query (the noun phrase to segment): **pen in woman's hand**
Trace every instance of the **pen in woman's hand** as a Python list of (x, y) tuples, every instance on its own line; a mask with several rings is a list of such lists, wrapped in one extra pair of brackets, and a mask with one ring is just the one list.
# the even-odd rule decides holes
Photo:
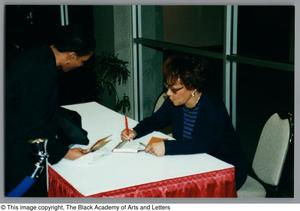
[(141, 142), (139, 142), (139, 144), (145, 147), (147, 146), (147, 145)]
[(125, 117), (125, 125), (127, 136), (129, 136), (128, 120), (126, 114)]
[(144, 147), (143, 149), (139, 149), (138, 152), (145, 152), (145, 149), (147, 145), (141, 142), (138, 143)]

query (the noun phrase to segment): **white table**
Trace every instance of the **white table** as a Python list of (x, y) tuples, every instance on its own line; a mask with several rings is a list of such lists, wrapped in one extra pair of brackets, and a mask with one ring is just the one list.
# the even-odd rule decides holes
[[(178, 197), (178, 193), (184, 197), (200, 196), (211, 197), (234, 197), (236, 194), (234, 186), (234, 167), (231, 165), (204, 153), (205, 154), (182, 155), (157, 157), (144, 152), (134, 153), (112, 153), (111, 150), (120, 140), (120, 133), (124, 128), (124, 116), (101, 105), (95, 102), (77, 104), (64, 107), (76, 111), (82, 116), (82, 127), (88, 131), (88, 137), (90, 141), (89, 147), (97, 140), (108, 135), (112, 134), (112, 140), (100, 150), (82, 157), (74, 161), (63, 159), (58, 163), (49, 167), (49, 196), (79, 196), (86, 197), (88, 196), (97, 197)], [(154, 132), (138, 140), (147, 144), (151, 136), (165, 137), (169, 137), (159, 132)], [(138, 123), (128, 117), (128, 122), (130, 129)], [(208, 188), (215, 186), (212, 190), (203, 191), (204, 186)], [(183, 188), (183, 191), (177, 190), (179, 186)], [(189, 187), (195, 191), (188, 191)], [(86, 146), (78, 146), (85, 148)]]

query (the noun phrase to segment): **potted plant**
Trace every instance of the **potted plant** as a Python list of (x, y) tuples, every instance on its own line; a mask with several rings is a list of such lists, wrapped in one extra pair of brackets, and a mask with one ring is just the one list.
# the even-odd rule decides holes
[(118, 58), (118, 56), (113, 53), (103, 53), (95, 56), (95, 61), (93, 66), (93, 70), (95, 74), (96, 78), (96, 99), (99, 103), (103, 103), (103, 97), (105, 92), (111, 96), (116, 96), (116, 101), (113, 107), (116, 111), (121, 111), (123, 114), (130, 110), (130, 104), (129, 97), (124, 94), (121, 99), (116, 92), (116, 84), (126, 83), (128, 78), (130, 74), (127, 65), (129, 63)]

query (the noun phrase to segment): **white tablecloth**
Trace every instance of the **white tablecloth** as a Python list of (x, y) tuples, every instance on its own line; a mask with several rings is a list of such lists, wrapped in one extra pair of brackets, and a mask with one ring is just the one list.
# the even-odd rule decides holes
[[(64, 159), (51, 167), (78, 191), (82, 194), (87, 196), (101, 192), (104, 192), (157, 181), (218, 170), (232, 168), (233, 166), (207, 154), (182, 155), (157, 157), (144, 152), (134, 153), (112, 153), (111, 150), (120, 140), (120, 133), (124, 128), (124, 116), (105, 107), (95, 102), (80, 104), (66, 106), (66, 108), (76, 111), (81, 115), (83, 128), (88, 131), (88, 136), (91, 141), (90, 146), (97, 140), (108, 135), (112, 134), (112, 141), (98, 151), (88, 154), (77, 160), (73, 161)], [(165, 137), (169, 137), (159, 132), (154, 132), (138, 140), (147, 143), (152, 136)], [(130, 128), (135, 126), (137, 122), (128, 118), (128, 123)], [(83, 148), (88, 146), (79, 146)]]

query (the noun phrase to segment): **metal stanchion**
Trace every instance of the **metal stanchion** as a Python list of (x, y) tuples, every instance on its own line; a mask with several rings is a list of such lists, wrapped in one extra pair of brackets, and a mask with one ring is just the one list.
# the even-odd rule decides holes
[[(45, 167), (47, 172), (47, 160), (49, 155), (48, 155), (46, 147), (47, 145), (48, 140), (44, 138), (39, 138), (37, 139), (29, 140), (29, 144), (31, 144), (33, 151), (34, 156), (38, 158), (37, 162), (34, 164), (35, 168), (31, 176), (27, 176), (11, 191), (6, 195), (9, 197), (18, 197), (24, 195), (28, 190), (35, 182), (38, 178), (39, 178)], [(47, 190), (48, 188), (48, 182), (47, 184)]]

